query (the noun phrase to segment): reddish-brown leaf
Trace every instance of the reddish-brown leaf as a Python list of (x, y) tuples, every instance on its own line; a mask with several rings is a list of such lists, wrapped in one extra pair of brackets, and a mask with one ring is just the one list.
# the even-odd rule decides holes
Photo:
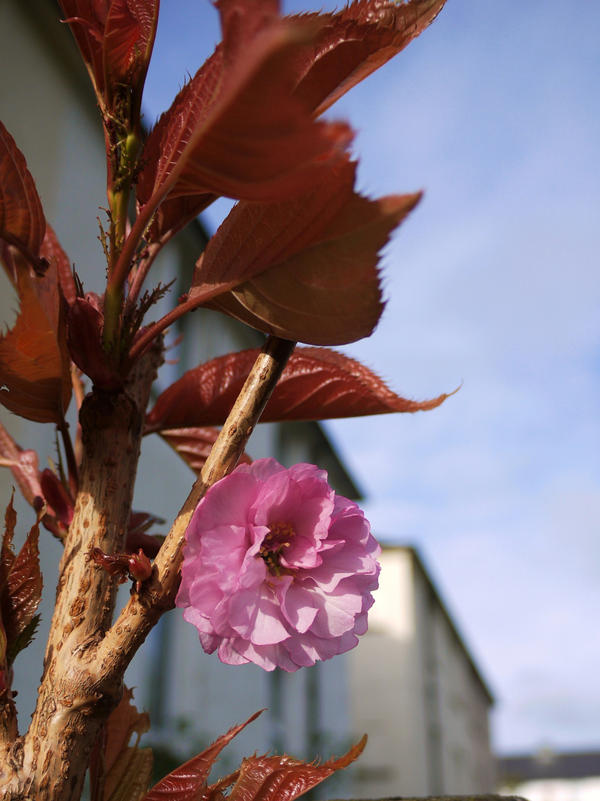
[(386, 243), (392, 231), (414, 207), (420, 198), (419, 194), (391, 196), (372, 201), (354, 192), (354, 165), (348, 164), (331, 172), (327, 183), (296, 199), (272, 204), (240, 203), (232, 211), (209, 244), (197, 267), (190, 296), (267, 333), (312, 344), (344, 344), (369, 335), (377, 324), (383, 308), (377, 266), (379, 252)]
[[(92, 801), (107, 801), (118, 798), (126, 785), (130, 794), (122, 797), (130, 799), (136, 797), (131, 794), (133, 781), (138, 789), (146, 789), (151, 774), (152, 758), (151, 749), (140, 749), (136, 746), (140, 736), (151, 728), (148, 713), (140, 713), (132, 702), (134, 692), (125, 686), (121, 701), (109, 716), (102, 735), (90, 758), (90, 778)], [(137, 734), (137, 740), (133, 746), (128, 745), (133, 734)]]
[(34, 499), (44, 497), (41, 488), (39, 465), (37, 453), (32, 450), (23, 450), (0, 423), (0, 465), (9, 467), (24, 497), (30, 505), (34, 504)]
[(8, 580), (8, 576), (16, 558), (12, 546), (17, 518), (13, 503), (14, 497), (14, 490), (5, 511), (5, 528), (0, 551), (0, 599), (4, 592)]
[(138, 181), (138, 196), (142, 207), (149, 203), (153, 207), (170, 192), (170, 198), (214, 193), (255, 200), (269, 200), (293, 195), (311, 185), (323, 175), (329, 165), (342, 157), (351, 137), (349, 126), (339, 123), (315, 123), (301, 102), (291, 97), (294, 81), (293, 59), (312, 33), (312, 27), (300, 22), (276, 22), (264, 29), (243, 47), (236, 49), (236, 58), (231, 61), (225, 59), (230, 43), (227, 38), (178, 95), (172, 106), (162, 117), (146, 142), (142, 156), (143, 167)]
[[(189, 427), (165, 430), (161, 430), (160, 434), (164, 439), (181, 457), (195, 473), (199, 474), (219, 434), (219, 429), (212, 427)], [(252, 463), (250, 457), (244, 452), (238, 461), (241, 463)]]
[(57, 237), (52, 227), (47, 223), (44, 239), (41, 246), (40, 254), (47, 262), (56, 266), (58, 280), (63, 296), (68, 304), (72, 304), (77, 296), (75, 282), (70, 262)]
[(123, 84), (129, 84), (137, 94), (141, 92), (153, 46), (158, 14), (159, 0), (59, 0), (81, 52), (101, 104), (112, 108), (116, 88)]
[(105, 24), (112, 0), (59, 0), (61, 6), (69, 24), (74, 37), (80, 49), (84, 61), (92, 79), (97, 93), (102, 94), (105, 84), (103, 64), (103, 52), (102, 43)]
[(151, 748), (130, 747), (121, 753), (111, 772), (111, 782), (106, 786), (110, 788), (110, 794), (104, 794), (103, 801), (141, 801), (148, 788), (151, 779), (153, 763), (153, 754)]
[(285, 264), (288, 259), (312, 247), (326, 243), (339, 235), (338, 230), (348, 207), (357, 197), (353, 190), (356, 167), (354, 163), (348, 161), (330, 171), (327, 181), (297, 198), (283, 202), (271, 203), (241, 202), (235, 205), (208, 244), (195, 269), (190, 295), (207, 295), (211, 297), (223, 287), (230, 287), (243, 282), (272, 267)]
[(153, 535), (146, 533), (153, 525), (166, 523), (164, 519), (147, 512), (131, 510), (126, 539), (125, 549), (127, 553), (139, 553), (140, 548), (145, 555), (151, 559), (155, 558), (164, 540), (164, 536), (159, 535)]
[(14, 286), (16, 286), (18, 271), (18, 264), (24, 264), (24, 258), (15, 247), (10, 245), (5, 241), (0, 238), (0, 264), (3, 268), (7, 276)]
[(7, 666), (7, 644), (8, 644), (0, 614), (0, 697), (5, 696), (6, 698), (7, 692), (10, 688), (11, 680), (10, 672)]
[(228, 797), (228, 801), (291, 801), (317, 785), (338, 770), (344, 768), (357, 758), (363, 750), (367, 739), (365, 735), (359, 743), (354, 746), (342, 758), (330, 760), (322, 764), (305, 763), (288, 756), (258, 756), (247, 758), (242, 762), (239, 775)]
[(27, 167), (26, 160), (4, 125), (0, 121), (0, 239), (17, 248), (35, 269), (42, 270), (44, 265), (40, 262), (39, 253), (44, 236), (46, 223), (40, 199), (33, 179)]
[(155, 558), (164, 540), (164, 536), (158, 535), (150, 535), (138, 530), (130, 531), (127, 534), (125, 549), (127, 553), (139, 553), (140, 548), (146, 557), (151, 559)]
[[(145, 206), (172, 166), (169, 161), (178, 155), (178, 136), (183, 139), (191, 137), (193, 130), (202, 124), (219, 88), (223, 69), (221, 48), (217, 48), (215, 52), (198, 71), (192, 80), (185, 84), (173, 102), (170, 109), (161, 116), (145, 143), (141, 159), (142, 167), (137, 184), (137, 202), (139, 208)], [(160, 205), (147, 232), (150, 241), (163, 243), (213, 202), (216, 196), (201, 189), (196, 193), (191, 193), (181, 196), (168, 196)]]
[[(164, 524), (165, 520), (149, 512), (132, 510), (129, 517), (127, 535), (129, 540), (129, 536), (136, 536), (140, 534), (145, 534), (150, 528), (156, 524)], [(145, 535), (152, 539), (156, 538)]]
[(280, 16), (280, 0), (218, 0), (215, 4), (219, 11), (222, 35), (225, 51), (225, 59), (228, 63), (233, 62), (239, 57), (241, 51), (248, 46), (248, 43), (263, 31), (278, 20)]
[(221, 778), (216, 782), (204, 788), (197, 800), (198, 801), (223, 801), (224, 797), (224, 792), (236, 781), (239, 776), (239, 769)]
[(202, 193), (197, 195), (182, 196), (173, 198), (167, 197), (161, 204), (153, 217), (152, 222), (146, 233), (146, 238), (149, 243), (160, 243), (161, 247), (179, 231), (188, 224), (217, 199), (217, 195), (210, 193)]
[(70, 357), (80, 370), (92, 380), (95, 386), (110, 391), (120, 388), (122, 384), (122, 379), (119, 375), (117, 370), (104, 349), (102, 341), (102, 331), (104, 320), (102, 312), (98, 309), (94, 299), (83, 298), (77, 297), (69, 307), (66, 316), (67, 343)]
[(32, 450), (23, 450), (8, 433), (0, 423), (0, 466), (9, 467), (26, 501), (39, 513), (42, 502), (46, 501), (46, 510), (41, 520), (44, 526), (61, 540), (66, 532), (67, 527), (58, 519), (59, 515), (47, 498), (46, 493), (42, 486), (42, 476), (39, 469), (39, 462), (37, 453)]
[(67, 530), (73, 517), (74, 507), (74, 502), (68, 490), (62, 483), (58, 476), (49, 467), (42, 471), (40, 478), (41, 490), (49, 511), (52, 515), (61, 525), (64, 531)]
[(150, 722), (148, 714), (139, 712), (133, 703), (133, 690), (125, 687), (121, 701), (108, 718), (106, 726), (105, 766), (109, 769), (114, 763), (119, 754), (128, 744), (133, 734), (140, 736), (149, 730)]
[(51, 265), (44, 276), (33, 276), (24, 268), (18, 270), (17, 285), (20, 301), (20, 312), (13, 328), (0, 337), (0, 402), (14, 413), (37, 422), (60, 422), (63, 418), (71, 396), (70, 362), (67, 351), (63, 311), (58, 289), (56, 265)]
[(191, 80), (184, 85), (167, 111), (163, 113), (149, 135), (144, 145), (141, 160), (142, 168), (138, 177), (137, 188), (137, 198), (139, 206), (145, 206), (155, 191), (166, 182), (176, 162), (181, 156), (186, 143), (192, 137), (194, 130), (205, 124), (206, 117), (220, 90), (223, 68), (222, 48), (218, 47), (213, 54), (202, 66)]
[(257, 712), (246, 721), (232, 728), (225, 734), (220, 737), (204, 751), (173, 771), (161, 780), (144, 796), (143, 801), (196, 801), (203, 796), (202, 790), (206, 783), (207, 778), (216, 759), (225, 746), (246, 726), (258, 717), (261, 712)]
[[(262, 423), (289, 420), (318, 420), (388, 413), (426, 411), (439, 406), (449, 395), (443, 394), (428, 401), (412, 401), (401, 397), (389, 389), (381, 379), (362, 364), (339, 353), (323, 348), (296, 348), (289, 360), (261, 416)], [(223, 424), (258, 354), (258, 350), (252, 349), (216, 358), (189, 371), (161, 394), (146, 419), (147, 431), (160, 431), (164, 437), (168, 432), (162, 430), (177, 428), (184, 432), (189, 427)]]
[(112, 84), (127, 83), (135, 89), (139, 88), (144, 81), (154, 42), (158, 17), (159, 0), (112, 0), (105, 22), (103, 41), (104, 61), (104, 70)]
[[(242, 202), (236, 205), (209, 243), (195, 270), (190, 297), (212, 299), (211, 305), (256, 327), (286, 338), (317, 344), (340, 344), (368, 335), (377, 323), (383, 307), (377, 269), (378, 252), (385, 243), (391, 231), (416, 204), (420, 195), (397, 196), (373, 201), (354, 193), (355, 164), (348, 162), (331, 171), (325, 183), (293, 200), (266, 204)], [(234, 293), (214, 295), (237, 286)]]
[(433, 21), (444, 5), (445, 0), (410, 0), (404, 3), (392, 2), (388, 0), (358, 0), (337, 13), (329, 15), (308, 15), (308, 19), (317, 17), (326, 23), (321, 26), (315, 46), (307, 47), (297, 62), (297, 85), (294, 94), (300, 98), (319, 115), (333, 104), (341, 96), (403, 49)]
[(0, 594), (1, 602), (2, 618), (8, 642), (7, 650), (10, 651), (32, 621), (41, 599), (42, 585), (42, 578), (39, 561), (39, 526), (37, 521), (32, 527), (22, 547), (16, 557), (11, 561), (9, 554), (11, 549), (12, 533), (5, 535), (2, 560), (3, 569), (10, 565)]

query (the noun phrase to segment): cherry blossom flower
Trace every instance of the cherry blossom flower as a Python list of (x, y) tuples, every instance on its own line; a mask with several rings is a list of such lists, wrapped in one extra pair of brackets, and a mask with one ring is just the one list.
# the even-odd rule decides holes
[(210, 488), (196, 509), (186, 534), (182, 580), (176, 603), (184, 609), (184, 618), (197, 628), (204, 651), (211, 653), (218, 649), (218, 657), (227, 664), (255, 663), (268, 671), (278, 667), (291, 672), (352, 649), (367, 628), (367, 612), (373, 603), (372, 592), (378, 585), (379, 566), (377, 559), (380, 549), (361, 510), (353, 501), (336, 494), (327, 482), (327, 472), (309, 464), (298, 464), (287, 470), (274, 459), (262, 459), (240, 467)]

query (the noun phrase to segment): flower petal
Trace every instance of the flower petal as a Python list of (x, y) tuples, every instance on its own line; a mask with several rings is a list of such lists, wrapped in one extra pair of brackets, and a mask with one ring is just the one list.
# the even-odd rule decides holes
[(293, 583), (288, 589), (281, 605), (281, 609), (284, 616), (289, 625), (298, 632), (302, 634), (306, 632), (311, 626), (319, 610), (314, 593), (304, 588), (297, 583)]
[(228, 623), (242, 638), (250, 640), (254, 645), (271, 645), (276, 644), (289, 637), (289, 633), (282, 620), (280, 608), (272, 593), (267, 591), (264, 584), (259, 595), (252, 591), (241, 591), (235, 594), (230, 602), (228, 610)]
[(335, 494), (327, 483), (327, 473), (310, 464), (298, 464), (287, 470), (271, 458), (240, 466), (210, 489), (198, 506), (187, 532), (181, 584), (176, 603), (184, 609), (184, 618), (197, 627), (203, 648), (209, 653), (217, 650), (221, 661), (237, 665), (252, 662), (267, 670), (279, 667), (289, 672), (346, 651), (358, 644), (357, 635), (366, 632), (368, 610), (373, 602), (372, 592), (377, 586), (379, 567), (376, 558), (380, 550), (360, 509), (351, 501)]

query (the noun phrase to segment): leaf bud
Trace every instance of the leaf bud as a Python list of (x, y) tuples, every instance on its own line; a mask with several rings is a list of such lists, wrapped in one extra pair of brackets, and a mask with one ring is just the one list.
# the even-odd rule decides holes
[[(74, 508), (74, 504), (70, 495), (53, 471), (47, 468), (42, 471), (40, 479), (41, 487), (46, 504), (50, 507), (48, 511), (67, 529), (69, 526), (73, 517)], [(36, 509), (39, 513), (42, 509)]]
[(102, 343), (103, 315), (89, 299), (77, 298), (69, 308), (67, 319), (67, 341), (71, 357), (75, 363), (84, 373), (90, 377), (96, 387), (109, 391), (114, 391), (120, 389), (122, 385), (122, 380), (110, 362)]
[(136, 159), (139, 151), (140, 145), (140, 141), (138, 137), (134, 132), (130, 132), (126, 137), (125, 146), (126, 155), (128, 160), (133, 163)]
[(135, 579), (138, 584), (148, 579), (152, 572), (152, 566), (150, 560), (144, 553), (143, 549), (140, 548), (137, 554), (131, 554), (128, 559), (129, 569), (129, 574), (132, 579)]

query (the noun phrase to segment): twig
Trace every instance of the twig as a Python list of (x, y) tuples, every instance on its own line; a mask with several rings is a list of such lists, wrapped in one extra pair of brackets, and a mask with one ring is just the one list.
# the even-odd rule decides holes
[(151, 344), (154, 339), (185, 314), (207, 303), (210, 299), (234, 288), (240, 282), (236, 281), (231, 281), (212, 285), (201, 291), (196, 291), (168, 312), (159, 320), (145, 329), (135, 341), (130, 351), (129, 357), (131, 361), (139, 357)]
[(134, 306), (144, 282), (154, 261), (164, 244), (161, 240), (160, 242), (154, 242), (148, 245), (145, 252), (146, 254), (141, 260), (137, 268), (134, 273), (130, 273), (130, 283), (127, 301), (128, 306)]
[[(38, 801), (70, 801), (79, 797), (90, 750), (104, 721), (119, 699), (122, 688), (121, 679), (112, 683), (99, 681), (100, 666), (91, 666), (85, 654), (111, 624), (117, 588), (116, 579), (90, 561), (89, 554), (95, 546), (110, 554), (124, 549), (142, 432), (143, 415), (157, 368), (163, 359), (161, 342), (132, 368), (124, 392), (114, 394), (95, 391), (86, 397), (81, 409), (83, 458), (79, 476), (79, 489), (72, 522), (65, 540), (56, 600), (44, 662), (44, 671), (31, 724), (22, 745), (24, 774), (18, 770), (1, 785), (7, 798), (34, 798)], [(26, 775), (32, 793), (21, 796), (9, 793), (10, 781), (18, 787)], [(78, 748), (71, 747), (76, 739)]]
[(173, 606), (180, 579), (180, 570), (185, 533), (196, 506), (209, 488), (234, 468), (294, 348), (295, 343), (270, 336), (257, 359), (222, 429), (200, 474), (165, 540), (155, 561), (153, 578), (140, 594), (133, 594), (116, 621), (90, 657), (96, 664), (101, 665), (104, 679), (121, 676), (138, 648), (161, 615)]
[(69, 489), (73, 498), (76, 498), (78, 487), (78, 468), (72, 441), (69, 435), (69, 428), (67, 423), (63, 417), (57, 427), (60, 432), (63, 443), (67, 464)]

